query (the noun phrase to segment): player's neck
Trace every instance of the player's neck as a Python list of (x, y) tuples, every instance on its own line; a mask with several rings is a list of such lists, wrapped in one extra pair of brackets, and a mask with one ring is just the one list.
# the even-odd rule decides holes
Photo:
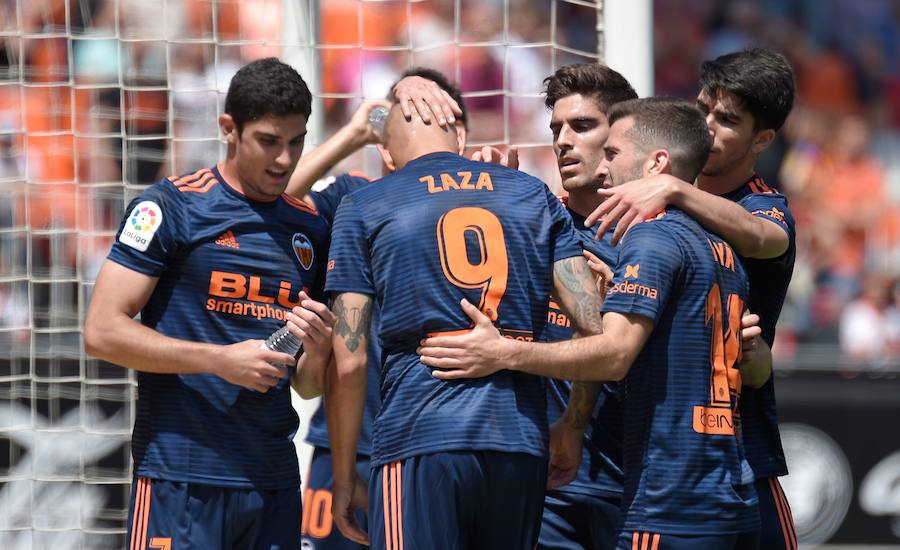
[(737, 164), (731, 169), (722, 173), (714, 175), (706, 175), (702, 173), (697, 177), (697, 187), (702, 190), (715, 195), (724, 195), (732, 192), (744, 185), (754, 174), (754, 162), (743, 163)]
[(596, 209), (602, 201), (594, 188), (581, 188), (569, 191), (566, 203), (569, 209), (581, 216), (586, 217)]
[(424, 143), (419, 145), (411, 146), (401, 160), (401, 162), (397, 164), (397, 169), (399, 170), (408, 163), (426, 155), (441, 152), (446, 152), (458, 154), (458, 151), (453, 148), (442, 144)]

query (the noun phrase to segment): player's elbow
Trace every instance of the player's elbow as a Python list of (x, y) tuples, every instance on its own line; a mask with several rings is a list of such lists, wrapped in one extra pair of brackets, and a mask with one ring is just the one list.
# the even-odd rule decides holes
[[(735, 247), (735, 251), (741, 256), (746, 258), (763, 259), (769, 259), (779, 257), (785, 253), (789, 246), (789, 240), (787, 234), (777, 228), (764, 228), (756, 227)], [(768, 224), (771, 222), (763, 222)]]
[(367, 365), (367, 358), (365, 354), (355, 354), (347, 356), (336, 356), (336, 359), (332, 375), (328, 377), (328, 381), (342, 385), (349, 385), (358, 383), (360, 379), (365, 380)]
[(108, 331), (102, 320), (102, 316), (94, 315), (90, 310), (85, 321), (83, 338), (86, 353), (91, 356), (103, 359), (108, 357), (109, 350)]

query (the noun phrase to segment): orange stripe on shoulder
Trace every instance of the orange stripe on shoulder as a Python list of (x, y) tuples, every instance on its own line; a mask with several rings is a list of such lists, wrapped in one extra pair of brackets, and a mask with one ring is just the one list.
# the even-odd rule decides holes
[(639, 534), (636, 530), (633, 534), (632, 541), (632, 550), (639, 550)]
[(317, 210), (308, 204), (304, 201), (291, 196), (286, 194), (281, 194), (282, 198), (291, 206), (297, 209), (314, 215), (318, 215)]
[(177, 183), (174, 185), (178, 188), (189, 187), (201, 187), (207, 183), (211, 179), (216, 178), (212, 172), (207, 172), (200, 177), (192, 180), (181, 183)]
[(364, 179), (370, 182), (373, 181), (369, 176), (361, 172), (355, 171), (348, 172), (349, 177), (350, 176)]
[(207, 192), (220, 182), (214, 177), (206, 181), (206, 183), (201, 187), (197, 187), (185, 185), (177, 188), (181, 193), (189, 192), (205, 193)]
[(174, 184), (179, 185), (193, 182), (200, 178), (205, 174), (210, 172), (210, 168), (203, 168), (192, 173), (180, 176), (173, 176), (169, 178)]

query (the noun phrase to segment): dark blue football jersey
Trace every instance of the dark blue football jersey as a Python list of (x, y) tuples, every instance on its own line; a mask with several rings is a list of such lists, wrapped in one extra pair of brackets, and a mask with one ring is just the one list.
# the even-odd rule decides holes
[[(372, 313), (372, 322), (368, 342), (368, 375), (367, 396), (363, 421), (357, 447), (357, 454), (370, 456), (372, 452), (371, 437), (373, 422), (380, 406), (379, 389), (379, 374), (382, 357), (378, 336), (378, 325), (379, 313), (376, 308)], [(315, 191), (310, 193), (319, 213), (329, 225), (333, 224), (335, 212), (344, 196), (357, 189), (370, 183), (368, 178), (351, 174), (343, 174), (335, 177), (334, 181), (321, 191)], [(330, 448), (328, 437), (324, 405), (320, 405), (310, 422), (309, 430), (305, 441), (317, 447)]]
[(338, 208), (329, 255), (327, 290), (332, 293), (353, 292), (374, 296), (381, 313), (380, 337), (384, 359), (380, 382), (382, 405), (374, 427), (372, 465), (376, 466), (416, 455), (455, 450), (492, 450), (547, 455), (547, 418), (543, 378), (527, 374), (502, 371), (482, 379), (445, 382), (434, 378), (415, 352), (420, 340), (428, 335), (462, 331), (472, 326), (459, 304), (464, 297), (488, 314), (507, 337), (530, 340), (539, 337), (545, 325), (554, 262), (582, 254), (571, 220), (560, 203), (541, 181), (517, 171), (493, 164), (471, 161), (451, 153), (432, 153), (412, 161), (401, 170), (347, 196)]
[[(166, 179), (148, 188), (131, 203), (108, 259), (136, 271), (159, 279), (155, 289), (141, 313), (141, 323), (167, 336), (195, 342), (230, 344), (249, 339), (263, 339), (285, 323), (285, 313), (299, 303), (298, 293), (304, 289), (321, 296), (329, 225), (306, 203), (284, 196), (268, 203), (250, 200), (226, 182), (216, 167), (177, 178)], [(291, 487), (299, 484), (297, 456), (292, 438), (298, 427), (298, 418), (291, 404), (288, 378), (264, 394), (236, 386), (213, 374), (160, 374), (139, 372), (137, 412), (132, 442), (136, 476), (232, 487), (270, 488)]]
[(736, 411), (741, 387), (739, 371), (735, 366), (741, 352), (740, 323), (748, 292), (747, 276), (728, 243), (708, 232), (683, 212), (671, 208), (657, 218), (633, 227), (619, 245), (613, 287), (603, 306), (603, 311), (639, 315), (653, 320), (654, 329), (621, 385), (623, 399), (625, 476), (623, 502), (624, 530), (696, 535), (738, 533), (758, 529), (759, 520), (753, 475), (739, 442), (740, 430)]
[[(746, 184), (723, 197), (736, 202), (752, 214), (773, 222), (786, 232), (789, 238), (789, 247), (781, 257), (762, 260), (742, 257), (750, 282), (749, 310), (759, 315), (763, 339), (771, 346), (774, 341), (776, 324), (781, 312), (794, 267), (796, 248), (795, 222), (785, 196), (770, 188), (757, 176), (753, 176)], [(760, 389), (745, 388), (740, 402), (745, 452), (757, 478), (780, 476), (788, 474), (780, 438), (773, 377)]]
[[(617, 383), (605, 384), (593, 412), (591, 425), (585, 433), (582, 462), (575, 479), (556, 491), (581, 494), (620, 497), (622, 493), (622, 420)], [(611, 243), (612, 231), (606, 232), (600, 241), (594, 238), (599, 223), (590, 228), (583, 226), (586, 218), (567, 208), (583, 249), (591, 251), (613, 269), (617, 258), (615, 249)], [(547, 322), (541, 340), (551, 342), (572, 339), (573, 333), (570, 320), (552, 299), (549, 305)], [(547, 402), (548, 416), (551, 422), (561, 417), (568, 403), (572, 383), (563, 380), (547, 379)]]

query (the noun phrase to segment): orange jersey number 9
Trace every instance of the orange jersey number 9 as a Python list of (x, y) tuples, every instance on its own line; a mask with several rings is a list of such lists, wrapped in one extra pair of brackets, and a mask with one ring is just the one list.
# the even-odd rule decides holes
[[(437, 224), (437, 235), (440, 259), (443, 271), (448, 280), (456, 286), (467, 289), (481, 289), (479, 308), (493, 321), (497, 321), (499, 304), (507, 288), (509, 270), (507, 253), (503, 229), (500, 221), (495, 214), (483, 208), (471, 207), (460, 207), (449, 211), (440, 218)], [(474, 239), (479, 253), (477, 264), (470, 262), (466, 244), (467, 233)]]

